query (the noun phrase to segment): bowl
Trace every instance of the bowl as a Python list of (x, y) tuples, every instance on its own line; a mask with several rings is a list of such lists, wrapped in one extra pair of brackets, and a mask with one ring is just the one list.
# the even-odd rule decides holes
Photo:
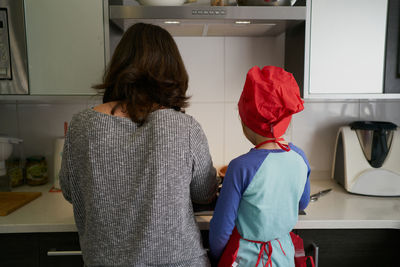
[(222, 178), (226, 177), (225, 176), (225, 175), (228, 165), (226, 165), (218, 169), (218, 176)]
[(137, 0), (141, 5), (150, 6), (179, 6), (184, 4), (185, 0)]
[(240, 6), (291, 6), (291, 0), (237, 0), (237, 4)]

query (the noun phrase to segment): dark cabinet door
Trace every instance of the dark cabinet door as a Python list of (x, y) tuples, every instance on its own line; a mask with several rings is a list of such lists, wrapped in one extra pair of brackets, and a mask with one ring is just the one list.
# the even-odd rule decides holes
[[(83, 260), (81, 255), (69, 255), (76, 251), (80, 251), (79, 240), (78, 234), (75, 231), (70, 233), (47, 233), (41, 234), (40, 239), (40, 249), (39, 253), (40, 257), (40, 267), (79, 267), (84, 266)], [(52, 252), (53, 255), (48, 255), (48, 252)]]
[(311, 242), (316, 243), (319, 248), (319, 266), (324, 267), (356, 267), (360, 266), (365, 267), (389, 267), (400, 266), (399, 262), (400, 242), (400, 230), (381, 229), (311, 229), (309, 230), (296, 230), (295, 232), (303, 238), (306, 247)]
[(29, 267), (34, 267), (39, 266), (39, 257), (38, 236), (34, 234), (0, 234), (0, 266), (5, 267), (16, 267), (20, 266)]

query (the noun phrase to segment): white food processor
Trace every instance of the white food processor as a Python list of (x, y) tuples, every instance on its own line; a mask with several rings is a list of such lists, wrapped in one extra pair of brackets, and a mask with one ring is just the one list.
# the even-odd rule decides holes
[(349, 192), (357, 194), (372, 196), (400, 196), (400, 166), (399, 162), (400, 154), (400, 131), (396, 124), (390, 122), (376, 121), (356, 121), (347, 126), (341, 127), (337, 135), (336, 148), (332, 170), (332, 177)]

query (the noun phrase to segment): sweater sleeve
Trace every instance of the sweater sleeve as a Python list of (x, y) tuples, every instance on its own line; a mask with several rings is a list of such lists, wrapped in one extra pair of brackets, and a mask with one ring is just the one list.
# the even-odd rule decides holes
[(216, 169), (214, 168), (209, 150), (207, 139), (201, 127), (198, 122), (193, 119), (192, 126), (190, 129), (190, 142), (192, 157), (192, 167), (193, 165), (192, 178), (190, 187), (192, 202), (200, 204), (208, 204), (215, 198), (217, 190), (218, 185), (216, 175)]
[(212, 220), (210, 222), (209, 236), (210, 252), (213, 260), (218, 261), (222, 254), (224, 249), (228, 242), (234, 228), (240, 201), (244, 190), (242, 189), (240, 181), (240, 172), (236, 171), (235, 166), (231, 163), (228, 167), (220, 194), (214, 211)]

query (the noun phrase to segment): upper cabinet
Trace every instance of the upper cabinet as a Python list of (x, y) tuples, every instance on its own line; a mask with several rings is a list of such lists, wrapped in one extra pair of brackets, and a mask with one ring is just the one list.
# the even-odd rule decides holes
[(30, 95), (92, 95), (97, 93), (91, 87), (95, 84), (100, 82), (105, 68), (105, 51), (103, 7), (103, 1), (95, 0), (25, 0), (25, 12), (27, 43), (29, 78)]
[(308, 2), (307, 14), (305, 64), (304, 97), (309, 98), (381, 98), (386, 96), (383, 96), (386, 31), (388, 0), (375, 1), (353, 0), (313, 0)]

